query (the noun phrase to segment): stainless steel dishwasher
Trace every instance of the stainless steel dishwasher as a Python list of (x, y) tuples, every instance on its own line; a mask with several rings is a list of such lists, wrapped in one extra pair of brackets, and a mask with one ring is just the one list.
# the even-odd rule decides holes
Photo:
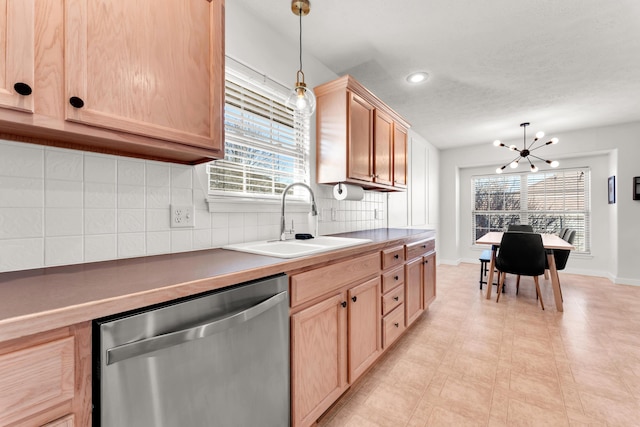
[(93, 425), (108, 427), (171, 427), (250, 426), (281, 427), (290, 425), (288, 282), (284, 274), (194, 297), (94, 321), (93, 328), (94, 377), (93, 382)]

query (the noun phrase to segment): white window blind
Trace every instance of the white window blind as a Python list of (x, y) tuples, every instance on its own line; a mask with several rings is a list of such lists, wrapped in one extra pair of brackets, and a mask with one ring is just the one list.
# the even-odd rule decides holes
[(474, 198), (473, 223), (473, 241), (490, 231), (505, 231), (510, 223), (531, 224), (537, 233), (558, 233), (561, 229), (567, 227), (577, 231), (573, 244), (577, 252), (590, 253), (590, 203), (589, 172), (587, 168), (572, 169), (547, 171), (531, 174), (515, 174), (472, 177), (472, 193)]
[[(298, 117), (284, 105), (288, 94), (286, 89), (260, 75), (252, 74), (245, 69), (239, 72), (237, 63), (235, 69), (227, 68), (226, 73), (225, 104), (225, 158), (209, 163), (209, 194), (218, 194), (257, 197), (274, 197), (280, 195), (287, 185), (294, 182), (308, 182), (309, 117)], [(294, 187), (293, 193), (295, 197), (298, 189)]]

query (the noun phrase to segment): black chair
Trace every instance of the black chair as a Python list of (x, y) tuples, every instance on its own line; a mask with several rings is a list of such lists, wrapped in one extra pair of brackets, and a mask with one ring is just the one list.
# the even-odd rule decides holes
[(507, 230), (508, 231), (531, 232), (533, 232), (533, 228), (531, 225), (525, 224), (509, 224)]
[[(571, 251), (567, 250), (554, 249), (553, 254), (556, 267), (557, 272), (565, 268)], [(564, 240), (571, 244), (573, 243), (576, 234), (576, 230), (568, 229), (567, 234), (566, 232)], [(545, 256), (545, 268), (549, 269), (548, 261)], [(562, 291), (560, 285), (560, 294), (562, 299)], [(557, 282), (560, 284), (559, 277)]]
[[(479, 279), (480, 286), (480, 290), (484, 289), (482, 285), (487, 283), (488, 277), (485, 281), (485, 279), (488, 275), (488, 265), (490, 264), (491, 256), (491, 250), (487, 249), (482, 251), (481, 255), (479, 256), (480, 266), (480, 281)], [(498, 285), (497, 281), (492, 285)], [(499, 270), (498, 275), (499, 277)], [(504, 288), (503, 291), (504, 293)]]
[(504, 284), (506, 273), (528, 276), (532, 276), (535, 282), (537, 297), (538, 295), (543, 311), (544, 305), (539, 285), (538, 276), (544, 274), (545, 266), (545, 250), (543, 244), (541, 235), (536, 233), (511, 231), (504, 233), (496, 260), (496, 267), (501, 273), (499, 281), (498, 294), (496, 302), (499, 302), (500, 295)]

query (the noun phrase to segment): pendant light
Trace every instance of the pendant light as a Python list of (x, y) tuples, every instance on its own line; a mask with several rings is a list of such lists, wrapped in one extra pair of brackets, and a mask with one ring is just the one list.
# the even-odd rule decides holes
[(504, 165), (504, 166), (496, 168), (496, 173), (501, 174), (508, 165), (512, 168), (517, 168), (521, 159), (526, 159), (529, 163), (531, 172), (538, 172), (538, 167), (534, 165), (529, 157), (532, 157), (542, 161), (548, 164), (553, 168), (558, 166), (560, 162), (556, 161), (546, 160), (532, 154), (531, 152), (547, 145), (558, 143), (558, 138), (552, 138), (547, 142), (542, 145), (533, 148), (536, 143), (542, 138), (544, 137), (544, 132), (537, 132), (535, 138), (527, 148), (526, 137), (526, 127), (530, 125), (530, 123), (526, 122), (519, 125), (523, 128), (524, 137), (523, 135), (523, 146), (522, 150), (518, 149), (515, 145), (507, 146), (499, 140), (495, 140), (493, 144), (495, 146), (505, 147), (513, 151), (518, 152), (518, 156), (511, 162)]
[(302, 17), (310, 13), (310, 0), (292, 0), (291, 5), (292, 12), (299, 17), (299, 62), (300, 66), (296, 76), (296, 83), (287, 100), (286, 105), (298, 113), (306, 116), (310, 116), (314, 113), (316, 105), (316, 99), (313, 91), (307, 88), (304, 79), (304, 74), (302, 70)]

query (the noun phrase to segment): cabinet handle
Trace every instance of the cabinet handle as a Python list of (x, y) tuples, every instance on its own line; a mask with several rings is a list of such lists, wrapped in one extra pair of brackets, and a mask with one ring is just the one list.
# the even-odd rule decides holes
[(395, 327), (399, 328), (399, 324), (400, 323), (396, 322), (394, 324)]
[(32, 88), (27, 84), (22, 82), (18, 82), (14, 84), (14, 89), (17, 93), (21, 95), (26, 96), (30, 95), (32, 92)]
[(73, 107), (78, 109), (83, 108), (84, 104), (84, 102), (81, 98), (74, 96), (69, 99), (69, 102)]
[(399, 301), (399, 296), (396, 296), (394, 297), (393, 298), (394, 301)]
[(357, 301), (357, 297), (355, 296), (354, 296), (351, 298), (354, 303)]
[(397, 280), (395, 281), (399, 280), (399, 276), (395, 275), (397, 276), (394, 276), (394, 280)]
[(397, 254), (395, 254), (394, 257), (394, 259), (399, 259), (399, 255)]
[(347, 302), (346, 301), (342, 301), (344, 302), (341, 302), (341, 305), (344, 309), (347, 305)]

